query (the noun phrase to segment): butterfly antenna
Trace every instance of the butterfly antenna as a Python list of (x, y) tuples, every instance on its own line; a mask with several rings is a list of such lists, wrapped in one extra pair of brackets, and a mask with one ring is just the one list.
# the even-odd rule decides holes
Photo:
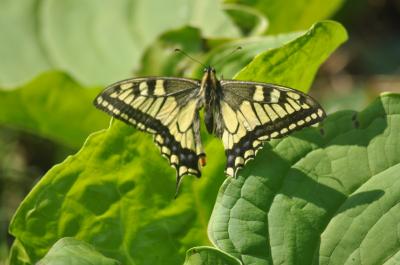
[(175, 52), (178, 52), (182, 54), (187, 57), (193, 61), (198, 63), (203, 66), (206, 67), (203, 63), (196, 59), (191, 56), (182, 50), (178, 48), (174, 49)]
[(227, 55), (222, 58), (214, 64), (214, 67), (222, 62), (226, 61), (227, 57), (228, 58), (238, 51), (242, 49), (242, 47), (240, 46), (238, 46)]

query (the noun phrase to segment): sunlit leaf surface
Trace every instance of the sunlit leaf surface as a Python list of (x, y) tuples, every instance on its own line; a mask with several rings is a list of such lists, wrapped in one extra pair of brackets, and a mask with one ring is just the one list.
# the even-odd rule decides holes
[(321, 126), (321, 130), (317, 128), (309, 128), (266, 146), (242, 172), (238, 179), (227, 179), (221, 187), (209, 226), (209, 235), (212, 242), (222, 250), (236, 257), (246, 264), (396, 264), (398, 260), (399, 238), (397, 227), (400, 221), (400, 195), (397, 191), (400, 187), (400, 94), (384, 94), (361, 112), (347, 111), (338, 112), (329, 116)]

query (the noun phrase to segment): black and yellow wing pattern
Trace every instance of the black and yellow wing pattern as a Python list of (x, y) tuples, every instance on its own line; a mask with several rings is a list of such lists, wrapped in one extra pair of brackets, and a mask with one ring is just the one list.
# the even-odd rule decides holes
[(162, 153), (176, 169), (177, 173), (177, 185), (179, 185), (181, 177), (188, 174), (200, 177), (201, 174), (198, 162), (204, 153), (200, 137), (200, 124), (198, 111), (200, 99), (197, 94), (200, 86), (199, 81), (183, 78), (151, 77), (130, 79), (118, 82), (108, 87), (95, 99), (94, 103), (96, 107), (123, 121), (128, 124), (132, 125), (141, 130), (146, 131), (154, 135), (154, 140)]
[(309, 96), (296, 90), (289, 88), (271, 84), (231, 80), (220, 80), (221, 91), (220, 112), (218, 120), (222, 123), (221, 128), (217, 134), (222, 140), (224, 145), (227, 159), (226, 174), (230, 176), (235, 177), (238, 170), (254, 157), (256, 153), (261, 147), (263, 142), (272, 139), (282, 137), (296, 130), (307, 127), (320, 121), (326, 117), (325, 112), (317, 102)]
[(254, 157), (264, 141), (282, 137), (292, 132), (319, 122), (326, 116), (324, 111), (318, 103), (311, 97), (297, 90), (273, 84), (233, 80), (218, 80), (213, 67), (206, 67), (201, 81), (183, 78), (156, 77), (134, 78), (118, 82), (105, 89), (94, 101), (96, 107), (125, 122), (154, 135), (154, 140), (160, 149), (163, 156), (167, 157), (171, 165), (175, 167), (177, 174), (177, 192), (181, 180), (184, 175), (190, 175), (201, 176), (201, 167), (205, 165), (205, 156), (200, 137), (200, 127), (199, 110), (204, 108), (204, 120), (207, 131), (221, 138), (224, 146), (227, 159), (225, 172), (228, 176), (236, 177), (238, 170)]

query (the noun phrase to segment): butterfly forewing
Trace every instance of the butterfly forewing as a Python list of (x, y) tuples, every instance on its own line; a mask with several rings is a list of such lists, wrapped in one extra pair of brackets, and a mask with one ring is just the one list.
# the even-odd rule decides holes
[(198, 113), (199, 104), (198, 90), (200, 86), (199, 82), (195, 80), (179, 78), (148, 77), (150, 78), (140, 78), (125, 80), (114, 84), (105, 89), (95, 100), (94, 103), (98, 108), (123, 121), (136, 127), (141, 130), (149, 132), (153, 134), (155, 143), (160, 147), (161, 152), (177, 170), (178, 185), (182, 176), (189, 174), (200, 176), (200, 172), (198, 164), (199, 156), (203, 154), (203, 150), (201, 142), (199, 130), (200, 124)]
[(222, 90), (220, 104), (220, 122), (223, 123), (222, 130), (218, 133), (224, 144), (227, 160), (226, 173), (230, 176), (236, 176), (237, 170), (247, 163), (250, 159), (254, 158), (256, 151), (262, 146), (262, 142), (268, 140), (285, 136), (291, 132), (311, 125), (320, 121), (325, 117), (325, 113), (318, 103), (309, 96), (296, 90), (271, 84), (230, 80), (223, 80), (220, 82)]

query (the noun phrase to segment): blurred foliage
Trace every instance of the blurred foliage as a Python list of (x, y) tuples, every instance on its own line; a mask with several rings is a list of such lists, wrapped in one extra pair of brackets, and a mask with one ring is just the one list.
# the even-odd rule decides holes
[[(310, 54), (302, 53), (304, 47), (293, 47), (293, 56), (285, 56), (278, 51), (282, 46), (298, 38), (315, 22), (332, 16), (348, 28), (351, 40), (327, 60), (318, 74), (311, 92), (330, 112), (345, 108), (361, 110), (382, 91), (400, 91), (399, 67), (396, 54), (399, 54), (399, 32), (400, 5), (395, 0), (320, 1), (226, 0), (221, 3), (216, 0), (29, 1), (0, 0), (0, 32), (5, 41), (0, 43), (0, 265), (4, 260), (13, 239), (6, 234), (10, 217), (21, 200), (33, 185), (50, 168), (70, 154), (76, 152), (90, 133), (107, 126), (108, 117), (91, 107), (91, 99), (104, 85), (136, 75), (200, 76), (203, 67), (172, 50), (179, 47), (206, 64), (216, 65), (218, 72), (229, 79), (241, 70), (237, 78), (251, 79), (253, 77), (261, 81), (277, 82), (308, 90), (317, 68), (341, 41), (326, 39), (306, 49), (313, 51), (322, 46), (320, 58), (309, 59)], [(145, 179), (139, 181), (147, 190), (157, 178), (165, 187), (173, 187), (173, 170), (166, 167), (166, 162), (157, 156), (149, 137), (117, 123), (107, 130), (91, 137), (82, 150), (111, 130), (124, 138), (120, 140), (119, 151), (104, 149), (100, 161), (108, 161), (109, 175), (100, 173), (90, 175), (84, 187), (75, 187), (80, 199), (100, 195), (95, 192), (109, 182), (98, 184), (94, 178), (99, 174), (107, 180), (117, 181), (110, 170), (128, 164), (128, 160), (138, 155), (127, 150), (139, 148), (131, 145), (129, 138), (139, 139), (147, 145), (162, 173), (147, 174), (135, 166), (127, 175)], [(221, 172), (224, 162), (222, 146), (211, 136), (207, 136), (207, 152), (221, 158), (210, 161), (203, 174), (209, 175), (191, 186), (189, 177), (185, 182), (184, 195), (179, 198), (187, 211), (176, 219), (198, 218), (199, 230), (187, 236), (199, 239), (192, 242), (183, 240), (182, 247), (173, 251), (180, 252), (176, 260), (182, 261), (186, 248), (195, 244), (208, 244), (204, 234), (212, 204), (224, 175)], [(41, 246), (36, 251), (26, 241), (14, 240), (11, 264), (31, 264), (33, 255), (36, 261), (39, 256), (31, 251), (40, 252), (40, 258), (61, 235), (51, 235), (34, 243)], [(220, 251), (206, 247), (196, 247), (187, 253), (186, 264), (202, 264), (206, 260), (235, 265), (235, 259), (228, 258)], [(126, 196), (128, 208), (136, 213), (151, 213), (154, 209), (164, 209), (165, 216), (179, 214), (165, 209), (175, 209), (166, 201), (167, 191), (161, 190), (156, 205), (146, 205), (145, 200), (133, 203), (130, 196)], [(158, 215), (152, 221), (154, 225), (140, 227), (140, 235), (149, 238), (148, 244), (135, 242), (137, 248), (149, 248), (156, 232), (167, 228), (164, 221), (157, 222)], [(80, 224), (68, 228), (62, 226), (72, 222), (69, 218), (60, 223), (61, 231), (74, 232)], [(93, 228), (100, 230), (115, 225), (106, 219)], [(94, 247), (104, 243), (104, 237), (87, 239)], [(266, 57), (268, 62), (257, 62), (257, 55), (271, 49)], [(43, 210), (51, 204), (43, 197), (42, 203), (32, 206)], [(61, 179), (79, 175), (78, 172), (67, 170)], [(55, 195), (69, 186), (51, 186)], [(244, 67), (250, 63), (250, 69), (267, 67), (256, 77), (257, 72)], [(297, 73), (305, 71), (305, 79), (299, 83)], [(182, 231), (196, 231), (184, 222)], [(45, 175), (48, 183), (57, 166)], [(106, 249), (96, 249), (104, 254), (117, 255)], [(116, 186), (129, 193), (130, 185)], [(79, 160), (80, 153), (64, 162)], [(227, 56), (240, 45), (243, 49)], [(29, 219), (35, 226), (40, 218)], [(167, 224), (175, 223), (175, 218), (168, 219)], [(106, 199), (112, 206), (115, 198)], [(96, 211), (96, 203), (88, 199)], [(123, 144), (128, 141), (126, 151)]]
[(0, 91), (0, 123), (27, 131), (55, 141), (70, 147), (77, 148), (81, 145), (89, 134), (95, 130), (98, 130), (107, 126), (109, 119), (97, 111), (92, 105), (93, 98), (101, 91), (97, 88), (93, 89), (87, 89), (82, 87), (65, 74), (57, 72), (50, 72), (41, 75), (37, 78), (22, 87), (9, 91)]
[(104, 1), (91, 0), (87, 1), (74, 0), (66, 1), (40, 1), (36, 0), (26, 1), (2, 0), (0, 4), (0, 29), (3, 39), (8, 40), (0, 45), (0, 56), (3, 60), (0, 64), (0, 87), (13, 87), (29, 80), (41, 72), (51, 69), (63, 70), (83, 85), (99, 85), (103, 86), (115, 81), (132, 75), (132, 70), (137, 69), (142, 54), (148, 46), (163, 32), (188, 25), (194, 26), (200, 29), (204, 37), (211, 38), (231, 38), (240, 36), (238, 30), (220, 8), (217, 0), (171, 0), (167, 1), (151, 0), (126, 0)]
[[(400, 56), (400, 2), (395, 0), (356, 0), (344, 2), (342, 7), (333, 19), (343, 22), (350, 35), (349, 42), (342, 46), (321, 68), (314, 84), (313, 94), (320, 99), (322, 104), (332, 110), (348, 108), (360, 110), (381, 93), (387, 91), (400, 92), (400, 65), (397, 60)], [(350, 97), (354, 99), (351, 103)]]
[(47, 140), (35, 137), (32, 135), (12, 129), (0, 127), (0, 221), (0, 265), (7, 256), (7, 250), (12, 241), (7, 235), (10, 217), (14, 214), (15, 210), (20, 202), (32, 187), (32, 182), (36, 182), (44, 173), (55, 164), (63, 159), (67, 153), (71, 153), (70, 149), (60, 147)]

